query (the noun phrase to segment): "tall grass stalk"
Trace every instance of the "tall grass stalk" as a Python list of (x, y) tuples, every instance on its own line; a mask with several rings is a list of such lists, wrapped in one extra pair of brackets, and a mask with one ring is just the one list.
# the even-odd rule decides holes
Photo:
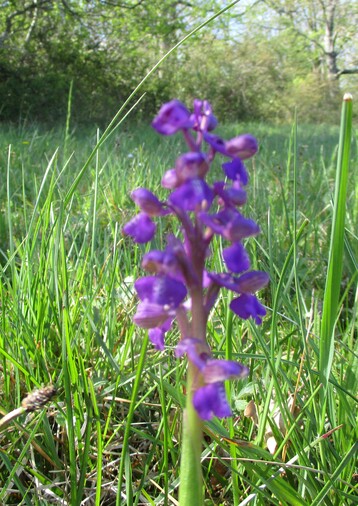
[[(130, 479), (129, 468), (129, 456), (128, 451), (129, 439), (131, 431), (131, 425), (137, 403), (137, 398), (143, 372), (145, 365), (145, 361), (149, 339), (146, 337), (143, 341), (139, 358), (136, 367), (136, 371), (135, 381), (133, 386), (130, 406), (126, 421), (124, 436), (123, 440), (120, 464), (118, 474), (118, 482), (116, 502), (116, 506), (120, 506), (121, 502), (122, 483), (124, 475), (125, 467), (127, 468), (125, 475)], [(126, 479), (126, 488), (127, 492), (126, 503), (129, 506), (133, 500), (131, 498), (133, 494), (131, 480)]]
[(349, 174), (351, 140), (352, 136), (352, 95), (346, 94), (343, 100), (340, 135), (338, 149), (337, 168), (335, 182), (335, 190), (333, 204), (333, 214), (327, 273), (323, 302), (319, 354), (319, 362), (320, 380), (323, 384), (322, 397), (322, 414), (320, 428), (322, 432), (325, 421), (326, 406), (328, 401), (328, 410), (330, 419), (333, 424), (335, 420), (333, 408), (334, 400), (332, 396), (332, 391), (329, 391), (329, 382), (334, 354), (336, 322), (340, 312), (339, 302), (340, 298), (343, 265), (344, 243), (347, 196), (347, 189)]
[(70, 83), (68, 95), (66, 120), (64, 140), (63, 157), (65, 161), (67, 158), (68, 143), (70, 139), (70, 131), (71, 117), (72, 109), (73, 87), (73, 78)]

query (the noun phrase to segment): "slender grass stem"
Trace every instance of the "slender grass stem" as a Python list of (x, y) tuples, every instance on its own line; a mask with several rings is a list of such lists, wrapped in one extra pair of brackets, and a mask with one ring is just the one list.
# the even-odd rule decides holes
[[(332, 406), (333, 404), (328, 402), (331, 394), (328, 393), (328, 386), (333, 362), (335, 339), (335, 329), (339, 312), (339, 302), (342, 274), (342, 264), (344, 248), (344, 236), (349, 168), (352, 128), (352, 95), (346, 94), (343, 100), (340, 136), (339, 141), (333, 210), (333, 215), (326, 282), (324, 294), (321, 327), (319, 363), (320, 377), (323, 387), (321, 399), (322, 405), (320, 431), (323, 431), (327, 403)], [(328, 407), (330, 417), (333, 416), (332, 408)]]

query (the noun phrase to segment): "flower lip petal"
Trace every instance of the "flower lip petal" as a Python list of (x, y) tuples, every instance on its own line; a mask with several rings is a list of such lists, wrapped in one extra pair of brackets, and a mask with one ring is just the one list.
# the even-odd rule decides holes
[(244, 164), (241, 159), (236, 157), (229, 161), (222, 164), (222, 167), (226, 176), (232, 180), (239, 180), (243, 185), (247, 185), (249, 178)]
[(133, 240), (137, 243), (146, 243), (150, 241), (153, 237), (156, 230), (156, 226), (150, 218), (146, 213), (141, 212), (133, 218), (128, 223), (124, 225), (123, 230), (123, 234), (131, 236)]
[(233, 186), (226, 189), (225, 192), (225, 198), (229, 205), (236, 206), (242, 206), (246, 203), (247, 197), (246, 191), (241, 188), (235, 187), (233, 184)]
[(220, 197), (223, 205), (227, 206), (231, 206), (235, 207), (245, 205), (247, 197), (246, 191), (241, 188), (233, 186), (225, 188), (225, 183), (221, 181), (218, 181), (213, 184), (214, 193)]
[(232, 412), (226, 398), (226, 394), (224, 385), (221, 381), (216, 383), (208, 384), (201, 387), (196, 390), (193, 396), (193, 405), (201, 419), (206, 420), (210, 420), (214, 415), (220, 418), (228, 417), (232, 416)]
[(231, 241), (235, 242), (247, 237), (254, 236), (260, 233), (260, 229), (254, 220), (250, 219), (244, 217), (238, 214), (232, 221), (227, 231), (224, 232), (224, 237)]
[(168, 318), (160, 327), (153, 328), (148, 330), (148, 335), (150, 340), (156, 349), (162, 351), (165, 349), (164, 343), (165, 333), (170, 329), (172, 322), (172, 318)]
[(223, 257), (226, 265), (229, 270), (235, 273), (238, 273), (246, 271), (250, 268), (250, 260), (248, 255), (242, 243), (238, 242), (224, 249), (223, 250)]
[(159, 133), (165, 135), (171, 135), (182, 129), (188, 129), (194, 127), (194, 122), (189, 111), (181, 101), (175, 99), (164, 104), (160, 109), (158, 114), (152, 122), (152, 127)]
[(198, 209), (207, 209), (210, 207), (214, 197), (213, 192), (204, 180), (197, 178), (186, 180), (180, 187), (179, 187), (171, 193), (168, 200), (169, 204), (175, 207), (177, 207), (185, 211), (194, 211)]
[(148, 336), (151, 342), (156, 349), (160, 351), (164, 351), (165, 347), (164, 340), (164, 332), (160, 327), (156, 327), (148, 330)]
[(161, 305), (170, 309), (178, 307), (185, 297), (187, 293), (186, 287), (182, 282), (167, 275), (159, 275), (157, 276), (148, 276), (140, 278), (135, 282), (134, 286), (140, 300), (149, 302)]
[(246, 320), (251, 317), (255, 320), (256, 324), (260, 325), (262, 322), (262, 317), (266, 315), (266, 311), (264, 307), (257, 299), (254, 295), (244, 293), (237, 298), (233, 299), (230, 304), (230, 309), (241, 318)]

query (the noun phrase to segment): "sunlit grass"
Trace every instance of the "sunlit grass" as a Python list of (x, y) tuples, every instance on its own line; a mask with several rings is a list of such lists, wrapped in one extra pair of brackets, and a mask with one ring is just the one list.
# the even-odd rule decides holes
[[(164, 193), (159, 187), (161, 176), (173, 163), (182, 145), (179, 138), (160, 138), (148, 126), (125, 123), (95, 151), (101, 132), (1, 127), (0, 246), (0, 411), (3, 415), (18, 407), (26, 393), (41, 385), (53, 383), (59, 392), (46, 410), (22, 416), (0, 431), (0, 504), (176, 504), (177, 493), (185, 364), (176, 360), (172, 354), (159, 354), (148, 344), (145, 333), (130, 321), (136, 307), (132, 283), (140, 271), (140, 259), (144, 250), (121, 235), (121, 225), (136, 212), (128, 193), (140, 185)], [(342, 505), (358, 503), (354, 494), (354, 453), (356, 449), (357, 337), (357, 177), (353, 150), (346, 202), (343, 273), (330, 378), (329, 417), (322, 417), (320, 329), (329, 255), (339, 127), (298, 126), (298, 130), (266, 125), (226, 125), (221, 132), (227, 136), (249, 131), (260, 140), (260, 152), (248, 166), (251, 177), (246, 213), (259, 222), (263, 233), (247, 243), (254, 267), (270, 272), (270, 286), (260, 295), (269, 312), (260, 328), (231, 316), (224, 292), (211, 316), (208, 337), (221, 357), (230, 356), (250, 366), (250, 377), (230, 386), (235, 419), (207, 424), (203, 462), (208, 504), (315, 504)], [(213, 269), (222, 270), (221, 242), (215, 241), (211, 261)], [(243, 415), (249, 400), (256, 402), (258, 421)], [(169, 350), (174, 348), (177, 338), (175, 329), (168, 339)], [(268, 436), (276, 443), (272, 455), (267, 449)], [(170, 220), (160, 225), (163, 232), (172, 226)], [(284, 426), (277, 427), (279, 416)]]

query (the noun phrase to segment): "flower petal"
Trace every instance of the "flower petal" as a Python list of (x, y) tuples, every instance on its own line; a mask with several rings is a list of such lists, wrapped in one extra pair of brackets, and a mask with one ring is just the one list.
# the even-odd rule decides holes
[(145, 254), (144, 255), (142, 261), (142, 267), (147, 271), (153, 273), (167, 274), (171, 274), (175, 277), (180, 274), (180, 268), (179, 263), (174, 252), (170, 248), (166, 248), (164, 251), (160, 250), (152, 250)]
[(215, 193), (219, 196), (221, 200), (220, 204), (222, 205), (235, 207), (245, 205), (247, 197), (246, 191), (239, 187), (233, 185), (225, 188), (225, 182), (219, 181), (214, 183), (213, 187)]
[(153, 237), (155, 233), (156, 229), (156, 225), (152, 221), (148, 215), (144, 213), (139, 213), (123, 227), (123, 234), (131, 236), (136, 243), (146, 243), (150, 241)]
[(244, 238), (256, 235), (260, 232), (260, 229), (254, 221), (246, 218), (233, 208), (227, 208), (218, 213), (211, 215), (205, 212), (199, 213), (199, 217), (203, 224), (211, 228), (213, 232), (221, 235), (230, 241), (237, 242)]
[(219, 136), (207, 133), (204, 133), (203, 136), (205, 141), (210, 145), (213, 150), (222, 154), (228, 156), (228, 154), (226, 148), (226, 142), (221, 138)]
[(246, 320), (252, 316), (257, 324), (262, 324), (262, 318), (266, 313), (264, 306), (260, 303), (254, 295), (248, 294), (243, 294), (237, 298), (232, 300), (230, 304), (230, 309), (241, 318)]
[(194, 99), (194, 112), (192, 117), (195, 121), (194, 130), (203, 132), (210, 131), (216, 128), (218, 123), (217, 118), (213, 115), (211, 106), (209, 102), (205, 100), (203, 101), (198, 99)]
[(207, 384), (214, 383), (221, 381), (244, 377), (249, 374), (249, 370), (247, 367), (240, 363), (232, 361), (215, 359), (209, 359), (201, 372), (205, 383)]
[(235, 158), (230, 161), (222, 164), (222, 167), (226, 176), (232, 180), (239, 180), (243, 185), (247, 185), (249, 178), (244, 164), (240, 158)]
[(204, 178), (209, 169), (209, 165), (204, 154), (199, 152), (188, 152), (181, 156), (176, 160), (175, 169), (178, 179), (182, 182), (188, 179), (197, 178)]
[(169, 309), (178, 307), (185, 297), (187, 293), (185, 285), (181, 282), (169, 276), (163, 275), (157, 276), (148, 276), (140, 278), (135, 282), (134, 286), (137, 292), (139, 299), (143, 301), (148, 301), (152, 303), (161, 305)]
[(229, 417), (233, 414), (227, 401), (224, 383), (220, 382), (217, 382), (198, 388), (193, 395), (193, 404), (200, 418), (204, 420), (210, 420), (214, 415), (220, 418)]
[(148, 331), (148, 335), (151, 342), (156, 349), (160, 351), (164, 351), (165, 348), (164, 341), (165, 332), (160, 328), (156, 327), (157, 328), (149, 329)]
[(256, 153), (258, 149), (258, 144), (256, 138), (249, 134), (245, 134), (236, 137), (226, 142), (225, 146), (228, 156), (232, 156), (234, 158), (239, 158), (242, 160), (252, 157)]
[(132, 200), (138, 205), (143, 212), (150, 216), (157, 216), (161, 215), (166, 214), (163, 205), (159, 200), (153, 193), (148, 190), (144, 188), (137, 188), (136, 190), (132, 191), (131, 196)]
[(174, 317), (174, 311), (170, 311), (162, 305), (149, 302), (150, 301), (145, 301), (138, 304), (136, 313), (133, 318), (134, 323), (140, 327), (149, 329), (159, 327), (170, 317)]
[(269, 281), (269, 277), (267, 273), (262, 271), (251, 271), (244, 274), (239, 278), (238, 283), (238, 293), (254, 293), (262, 288), (267, 285)]
[(238, 242), (231, 246), (223, 249), (223, 257), (226, 265), (229, 270), (236, 273), (244, 272), (250, 268), (250, 260), (248, 255), (242, 243)]
[(161, 134), (166, 135), (171, 135), (182, 129), (192, 128), (194, 126), (194, 122), (191, 118), (191, 114), (184, 104), (178, 100), (172, 100), (161, 107), (158, 114), (152, 122), (152, 127)]
[(209, 272), (208, 275), (213, 282), (221, 287), (224, 287), (230, 290), (237, 292), (238, 282), (238, 278), (229, 273), (217, 273)]
[(179, 186), (180, 182), (177, 174), (175, 169), (168, 169), (164, 174), (161, 183), (164, 188), (169, 189), (173, 189)]
[(156, 349), (162, 351), (165, 349), (164, 343), (165, 333), (170, 329), (172, 322), (172, 318), (168, 318), (164, 323), (164, 324), (159, 327), (154, 328), (148, 330), (148, 335), (150, 340)]
[(168, 201), (172, 206), (177, 207), (185, 211), (194, 211), (198, 209), (208, 209), (211, 205), (214, 196), (212, 190), (205, 182), (205, 181), (199, 178), (189, 179), (173, 192), (170, 194)]

